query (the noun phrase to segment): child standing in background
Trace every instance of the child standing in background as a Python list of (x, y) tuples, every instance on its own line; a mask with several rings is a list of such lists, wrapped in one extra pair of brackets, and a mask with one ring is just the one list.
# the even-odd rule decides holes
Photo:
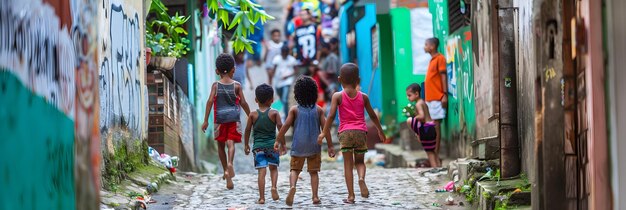
[[(218, 154), (224, 173), (223, 177), (227, 182), (227, 189), (233, 189), (234, 186), (231, 178), (235, 176), (233, 162), (235, 152), (234, 143), (241, 143), (240, 109), (242, 107), (247, 116), (250, 112), (242, 90), (242, 85), (238, 82), (232, 79), (235, 72), (235, 59), (229, 54), (223, 53), (218, 56), (216, 60), (216, 72), (220, 77), (219, 81), (213, 83), (209, 97), (207, 101), (204, 122), (201, 129), (205, 132), (208, 126), (208, 118), (212, 108), (216, 109), (214, 117), (215, 123), (215, 139), (218, 143)], [(226, 155), (225, 147), (228, 147), (228, 159)]]
[(406, 92), (408, 100), (417, 104), (415, 106), (417, 115), (407, 119), (407, 125), (415, 132), (418, 137), (418, 140), (422, 145), (424, 149), (427, 154), (431, 167), (438, 167), (440, 164), (438, 154), (436, 150), (437, 146), (437, 142), (436, 139), (437, 135), (436, 130), (436, 125), (430, 115), (429, 110), (424, 100), (420, 97), (421, 87), (417, 83), (413, 83), (406, 88)]
[(251, 132), (253, 129), (254, 142), (252, 150), (254, 159), (254, 165), (258, 172), (258, 179), (259, 197), (258, 204), (265, 204), (265, 184), (266, 168), (269, 167), (271, 179), (271, 194), (273, 200), (278, 200), (277, 181), (280, 153), (273, 148), (280, 146), (276, 141), (276, 130), (282, 127), (281, 119), (278, 111), (269, 108), (273, 102), (274, 91), (270, 85), (262, 84), (256, 88), (255, 93), (256, 98), (255, 100), (259, 107), (256, 111), (251, 112), (248, 118), (244, 139), (245, 139), (245, 153), (247, 156), (250, 152), (249, 140)]
[[(313, 204), (320, 204), (321, 202), (318, 195), (319, 179), (318, 173), (321, 167), (321, 149), (322, 139), (317, 138), (325, 121), (324, 111), (316, 103), (318, 98), (317, 94), (317, 86), (314, 80), (310, 77), (300, 77), (296, 82), (294, 91), (296, 101), (299, 104), (290, 108), (288, 116), (284, 125), (280, 130), (277, 140), (281, 144), (280, 146), (284, 152), (285, 144), (285, 134), (292, 125), (294, 129), (291, 150), (291, 160), (290, 189), (285, 203), (290, 207), (293, 203), (296, 190), (296, 183), (306, 161), (307, 169), (311, 177), (312, 200)], [(329, 157), (334, 157), (334, 149), (329, 135), (327, 138), (328, 150)]]
[(366, 185), (365, 180), (366, 166), (364, 160), (364, 155), (368, 150), (366, 143), (367, 135), (366, 137), (367, 128), (365, 118), (365, 110), (378, 130), (378, 135), (381, 140), (385, 138), (382, 127), (376, 114), (371, 106), (368, 96), (357, 90), (357, 87), (360, 82), (358, 65), (351, 63), (345, 63), (340, 70), (340, 75), (338, 79), (342, 86), (344, 91), (334, 93), (332, 97), (330, 112), (322, 133), (318, 138), (318, 142), (325, 138), (330, 142), (330, 129), (335, 117), (337, 110), (339, 111), (339, 140), (344, 159), (344, 171), (345, 179), (348, 190), (348, 198), (343, 200), (346, 203), (351, 204), (355, 203), (355, 196), (353, 184), (353, 168), (356, 167), (359, 180), (358, 180), (361, 196), (365, 198), (369, 197), (369, 191)]

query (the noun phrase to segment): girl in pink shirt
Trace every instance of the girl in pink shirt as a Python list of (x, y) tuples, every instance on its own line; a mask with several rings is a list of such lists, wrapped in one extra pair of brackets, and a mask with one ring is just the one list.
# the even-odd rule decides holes
[(355, 201), (355, 195), (353, 185), (353, 173), (352, 169), (356, 166), (357, 172), (359, 179), (358, 183), (360, 188), (361, 196), (365, 198), (369, 197), (369, 192), (364, 180), (365, 178), (366, 166), (364, 162), (364, 155), (368, 149), (366, 143), (366, 137), (367, 128), (365, 118), (365, 110), (377, 128), (380, 140), (385, 139), (383, 133), (378, 117), (371, 106), (368, 96), (357, 90), (357, 86), (360, 82), (358, 65), (351, 63), (347, 63), (342, 66), (340, 70), (339, 82), (342, 84), (343, 91), (333, 94), (331, 102), (331, 107), (329, 115), (325, 123), (323, 131), (318, 138), (318, 142), (321, 142), (324, 137), (330, 137), (330, 128), (335, 118), (336, 112), (338, 108), (340, 121), (339, 130), (339, 138), (340, 146), (344, 159), (344, 171), (345, 179), (348, 190), (348, 198), (343, 200), (346, 203), (353, 204)]

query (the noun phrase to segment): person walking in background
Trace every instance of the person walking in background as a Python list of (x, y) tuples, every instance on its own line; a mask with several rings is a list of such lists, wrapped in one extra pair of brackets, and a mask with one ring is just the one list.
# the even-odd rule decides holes
[(233, 54), (235, 61), (235, 71), (233, 76), (232, 79), (240, 83), (242, 87), (246, 87), (246, 82), (250, 82), (250, 89), (253, 89), (252, 84), (251, 78), (250, 78), (248, 69), (246, 65), (245, 58), (245, 53), (243, 52), (239, 52)]
[[(447, 76), (446, 61), (443, 55), (438, 52), (437, 50), (439, 46), (439, 39), (434, 37), (426, 40), (424, 48), (425, 52), (429, 53), (432, 57), (429, 64), (424, 84), (425, 88), (425, 98), (431, 117), (436, 123), (436, 132), (437, 132), (435, 153), (439, 154), (441, 135), (441, 123), (443, 119), (445, 119), (448, 100), (447, 83)], [(432, 167), (440, 167), (440, 160), (437, 165)]]
[(406, 92), (407, 98), (410, 102), (415, 103), (415, 107), (416, 115), (408, 118), (407, 120), (407, 124), (416, 134), (427, 155), (431, 167), (436, 167), (441, 165), (438, 155), (435, 151), (438, 142), (436, 142), (437, 133), (436, 132), (436, 124), (431, 117), (427, 106), (423, 99), (420, 97), (421, 87), (417, 83), (413, 83), (406, 88)]
[[(317, 86), (314, 80), (310, 77), (303, 76), (296, 81), (294, 89), (295, 97), (298, 105), (291, 107), (284, 125), (280, 130), (277, 139), (282, 149), (286, 148), (285, 144), (285, 135), (292, 125), (294, 130), (293, 135), (293, 139), (290, 153), (291, 157), (290, 188), (289, 193), (286, 199), (286, 204), (289, 206), (293, 205), (293, 202), (296, 191), (296, 186), (300, 172), (301, 172), (305, 163), (307, 164), (307, 170), (311, 176), (312, 204), (320, 204), (321, 201), (318, 195), (319, 179), (318, 173), (321, 168), (321, 151), (322, 139), (316, 137), (321, 134), (321, 129), (325, 122), (324, 112), (321, 107), (316, 105), (317, 99), (317, 94), (315, 94)], [(333, 158), (335, 154), (330, 135), (327, 135), (328, 155)], [(280, 149), (276, 146), (275, 149)]]
[(284, 115), (282, 116), (287, 116), (289, 109), (289, 94), (291, 86), (294, 81), (295, 71), (294, 69), (297, 64), (296, 60), (293, 56), (289, 55), (289, 49), (286, 45), (281, 48), (281, 56), (275, 56), (272, 62), (274, 67), (274, 71), (277, 77), (277, 81), (275, 86), (280, 100), (283, 106)]
[(265, 84), (256, 87), (255, 94), (256, 98), (255, 100), (259, 107), (256, 111), (251, 112), (248, 118), (244, 138), (245, 146), (244, 151), (247, 156), (251, 150), (249, 144), (251, 132), (253, 132), (254, 140), (252, 151), (254, 160), (254, 165), (258, 172), (258, 185), (259, 195), (258, 204), (265, 204), (265, 184), (266, 168), (269, 167), (271, 180), (271, 196), (274, 201), (279, 199), (277, 188), (277, 184), (278, 168), (280, 160), (280, 155), (279, 150), (274, 148), (280, 146), (276, 141), (276, 130), (282, 127), (281, 119), (278, 111), (271, 109), (271, 104), (273, 103), (274, 91), (271, 86)]
[(318, 96), (317, 105), (321, 107), (325, 110), (325, 92), (324, 90), (326, 86), (327, 88), (327, 83), (324, 78), (324, 77), (320, 75), (322, 74), (319, 68), (317, 59), (310, 64), (309, 66), (309, 71), (304, 74), (305, 76), (309, 76), (316, 82), (317, 88), (317, 92)]
[(339, 112), (339, 140), (341, 149), (344, 159), (344, 171), (345, 179), (348, 191), (348, 198), (343, 200), (347, 204), (355, 204), (355, 197), (353, 181), (353, 170), (355, 166), (359, 177), (358, 183), (360, 188), (361, 196), (365, 198), (369, 197), (369, 191), (365, 182), (366, 166), (364, 160), (364, 155), (368, 150), (366, 143), (368, 130), (366, 125), (365, 116), (365, 110), (378, 130), (378, 136), (381, 140), (385, 138), (379, 119), (372, 107), (368, 96), (358, 90), (358, 85), (360, 81), (358, 65), (352, 63), (348, 63), (341, 66), (339, 80), (343, 86), (343, 91), (334, 93), (332, 97), (330, 112), (322, 132), (318, 137), (318, 142), (321, 142), (323, 138), (327, 138), (327, 141), (332, 142), (330, 132), (331, 126), (335, 118), (337, 111)]
[(299, 16), (302, 21), (302, 25), (296, 28), (293, 37), (291, 35), (290, 46), (296, 49), (297, 55), (296, 57), (300, 63), (298, 71), (298, 75), (302, 75), (308, 71), (308, 67), (313, 61), (317, 59), (318, 53), (317, 47), (318, 49), (319, 32), (318, 27), (315, 23), (312, 17), (310, 9), (304, 9), (299, 12)]
[[(202, 126), (202, 131), (205, 132), (208, 127), (208, 119), (213, 106), (215, 110), (214, 117), (215, 125), (214, 130), (215, 139), (218, 143), (218, 154), (224, 173), (223, 177), (227, 182), (226, 189), (234, 189), (232, 179), (235, 175), (233, 163), (235, 152), (235, 143), (241, 143), (240, 108), (243, 108), (246, 115), (249, 115), (250, 111), (242, 90), (242, 85), (238, 82), (232, 79), (236, 71), (235, 66), (235, 60), (230, 54), (222, 53), (216, 58), (216, 72), (221, 78), (212, 85), (211, 92), (206, 104), (206, 109), (204, 118), (204, 122)], [(226, 156), (225, 147), (228, 147), (228, 157)]]
[(287, 45), (281, 39), (281, 33), (279, 29), (275, 29), (271, 31), (271, 41), (267, 42), (264, 42), (266, 52), (264, 56), (265, 67), (267, 71), (268, 75), (268, 82), (271, 87), (274, 79), (275, 70), (274, 57), (281, 55), (282, 47)]
[(326, 82), (327, 82), (326, 95), (330, 96), (331, 95), (338, 90), (338, 83), (337, 74), (341, 66), (341, 63), (338, 56), (331, 48), (330, 43), (322, 42), (320, 50), (321, 57), (320, 68), (322, 71)]

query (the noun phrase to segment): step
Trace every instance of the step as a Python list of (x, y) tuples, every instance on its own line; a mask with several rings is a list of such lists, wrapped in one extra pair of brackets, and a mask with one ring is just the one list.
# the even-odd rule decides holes
[[(490, 181), (480, 181), (476, 183), (476, 194), (478, 203), (477, 204), (477, 209), (486, 210), (493, 210), (495, 207), (497, 196), (502, 193), (503, 194), (514, 191), (519, 185), (523, 185), (524, 181), (521, 179), (510, 179), (512, 180)], [(531, 200), (530, 192), (520, 192), (512, 194), (509, 200), (509, 206), (523, 206), (531, 204)]]
[[(382, 144), (380, 143), (375, 145), (376, 151), (380, 154), (385, 154), (385, 167), (388, 168), (405, 168), (403, 167), (414, 168), (419, 167), (418, 163), (424, 162), (428, 162), (428, 158), (426, 153), (422, 150), (405, 150), (403, 146), (394, 144)], [(444, 155), (440, 155), (439, 159), (442, 159), (442, 166), (448, 166), (449, 160)]]
[(496, 135), (495, 137), (491, 137), (479, 139), (478, 140), (472, 141), (471, 146), (472, 144), (472, 154), (475, 156), (473, 157), (482, 160), (486, 160), (495, 159), (499, 158), (500, 154), (499, 152), (500, 148), (500, 141), (499, 139)]

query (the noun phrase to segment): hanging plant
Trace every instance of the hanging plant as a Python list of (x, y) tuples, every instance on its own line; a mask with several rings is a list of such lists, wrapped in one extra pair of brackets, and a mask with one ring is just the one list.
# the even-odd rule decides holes
[(173, 16), (169, 16), (167, 13), (167, 9), (161, 0), (153, 0), (149, 12), (154, 14), (156, 18), (146, 22), (146, 45), (151, 48), (153, 56), (172, 57), (179, 58), (185, 56), (190, 49), (188, 47), (190, 41), (185, 37), (188, 33), (183, 27), (185, 23), (189, 20), (190, 16), (181, 16), (177, 13)]
[[(207, 5), (211, 12), (210, 16), (215, 19), (221, 22), (224, 30), (230, 30), (234, 29), (233, 40), (233, 47), (236, 52), (248, 51), (249, 53), (253, 53), (252, 44), (257, 43), (247, 38), (248, 36), (255, 33), (255, 25), (259, 20), (262, 23), (275, 18), (265, 12), (260, 5), (250, 0), (207, 0)], [(229, 14), (234, 14), (234, 18), (230, 19)]]

